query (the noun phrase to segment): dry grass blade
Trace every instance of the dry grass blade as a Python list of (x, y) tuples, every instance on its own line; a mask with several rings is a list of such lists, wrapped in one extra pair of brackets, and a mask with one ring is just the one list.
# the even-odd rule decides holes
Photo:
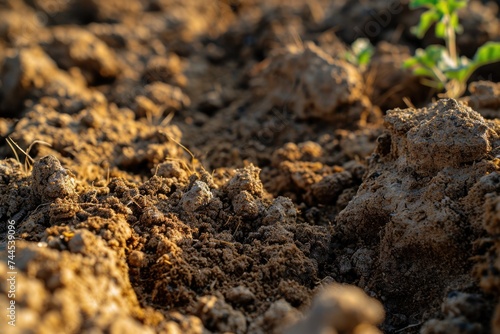
[(42, 144), (51, 147), (51, 144), (41, 140), (36, 140), (32, 142), (29, 146), (26, 151), (21, 148), (12, 138), (8, 137), (7, 139), (7, 143), (8, 143), (15, 156), (17, 161), (21, 164), (20, 159), (15, 149), (16, 148), (20, 151), (25, 155), (24, 168), (24, 172), (27, 173), (30, 171), (31, 167), (34, 162), (34, 160), (29, 154), (31, 150), (35, 144)]
[(192, 152), (185, 146), (178, 141), (169, 136), (168, 135), (169, 140), (171, 140), (178, 145), (183, 149), (190, 155), (192, 159), (191, 158), (191, 163), (194, 164), (197, 160)]
[(170, 123), (174, 116), (174, 112), (171, 112), (161, 121), (160, 126), (166, 126)]
[(403, 97), (403, 101), (409, 109), (410, 108), (416, 109), (415, 105), (414, 105), (409, 97)]
[[(173, 158), (167, 158), (164, 160), (177, 161), (183, 165), (183, 167), (187, 169), (192, 174), (196, 173), (196, 169), (195, 164), (199, 163), (199, 161), (194, 155), (188, 148), (178, 141), (169, 136), (167, 136), (167, 137), (180, 147), (191, 156), (191, 167), (187, 166), (182, 160)], [(203, 171), (205, 169), (201, 163), (200, 165)]]
[(16, 145), (10, 137), (7, 137), (6, 140), (7, 144), (8, 144), (12, 151), (15, 156), (16, 160), (20, 163), (21, 163), (18, 155), (16, 149), (15, 151), (14, 145), (18, 146)]

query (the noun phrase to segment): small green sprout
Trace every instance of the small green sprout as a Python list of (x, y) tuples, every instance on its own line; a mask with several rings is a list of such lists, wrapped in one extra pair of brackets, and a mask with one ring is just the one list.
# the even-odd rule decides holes
[(374, 52), (374, 48), (368, 39), (364, 38), (360, 38), (354, 41), (350, 49), (345, 53), (345, 59), (351, 63), (358, 66), (359, 66), (363, 71), (370, 62)]
[(413, 28), (413, 33), (421, 39), (434, 23), (435, 25), (435, 36), (445, 39), (445, 46), (439, 45), (431, 45), (425, 49), (418, 49), (415, 55), (404, 63), (404, 68), (412, 68), (415, 75), (425, 77), (421, 82), (439, 91), (445, 90), (444, 97), (458, 98), (465, 92), (467, 82), (474, 71), (480, 67), (500, 60), (500, 42), (489, 42), (480, 47), (472, 59), (458, 56), (456, 42), (456, 34), (462, 32), (462, 28), (459, 23), (458, 10), (467, 6), (467, 0), (410, 0), (411, 9), (422, 7), (428, 8), (420, 17), (419, 24)]

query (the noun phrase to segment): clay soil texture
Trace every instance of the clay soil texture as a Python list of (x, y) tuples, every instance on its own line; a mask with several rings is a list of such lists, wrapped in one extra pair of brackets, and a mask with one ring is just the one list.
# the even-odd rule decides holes
[[(423, 11), (409, 10), (407, 1), (247, 0), (0, 0), (0, 333), (78, 333), (290, 333), (500, 333), (500, 83), (500, 64), (493, 64), (476, 71), (463, 98), (442, 100), (401, 65), (417, 48), (440, 42), (430, 34), (419, 41), (410, 31)], [(464, 29), (457, 42), (461, 53), (470, 57), (486, 41), (500, 41), (499, 1), (472, 1), (459, 16)], [(371, 63), (364, 69), (345, 61), (346, 50), (358, 37), (367, 37), (376, 47)]]

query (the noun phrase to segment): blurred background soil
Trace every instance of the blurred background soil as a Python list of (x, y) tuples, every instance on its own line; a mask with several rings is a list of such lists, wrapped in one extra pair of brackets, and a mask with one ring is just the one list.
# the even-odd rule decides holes
[[(0, 327), (11, 333), (323, 333), (500, 333), (500, 174), (500, 84), (500, 64), (492, 64), (475, 73), (466, 96), (459, 100), (439, 100), (401, 65), (417, 48), (439, 42), (430, 35), (419, 41), (409, 31), (418, 21), (419, 11), (410, 11), (405, 1), (247, 0), (200, 1), (196, 0), (0, 0), (0, 249), (6, 261), (7, 221), (16, 221), (17, 327)], [(499, 1), (472, 1), (460, 17), (465, 33), (457, 39), (461, 52), (470, 57), (485, 41), (500, 41)], [(345, 51), (359, 37), (369, 38), (377, 49), (368, 68), (362, 69), (345, 61)], [(7, 261), (0, 262), (0, 309), (8, 306)]]

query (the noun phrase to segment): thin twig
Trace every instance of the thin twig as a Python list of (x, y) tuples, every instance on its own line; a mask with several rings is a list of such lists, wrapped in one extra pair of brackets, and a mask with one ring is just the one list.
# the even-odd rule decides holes
[(395, 333), (398, 333), (410, 328), (416, 327), (421, 325), (423, 323), (421, 322), (418, 323), (409, 325), (405, 327), (395, 331)]

